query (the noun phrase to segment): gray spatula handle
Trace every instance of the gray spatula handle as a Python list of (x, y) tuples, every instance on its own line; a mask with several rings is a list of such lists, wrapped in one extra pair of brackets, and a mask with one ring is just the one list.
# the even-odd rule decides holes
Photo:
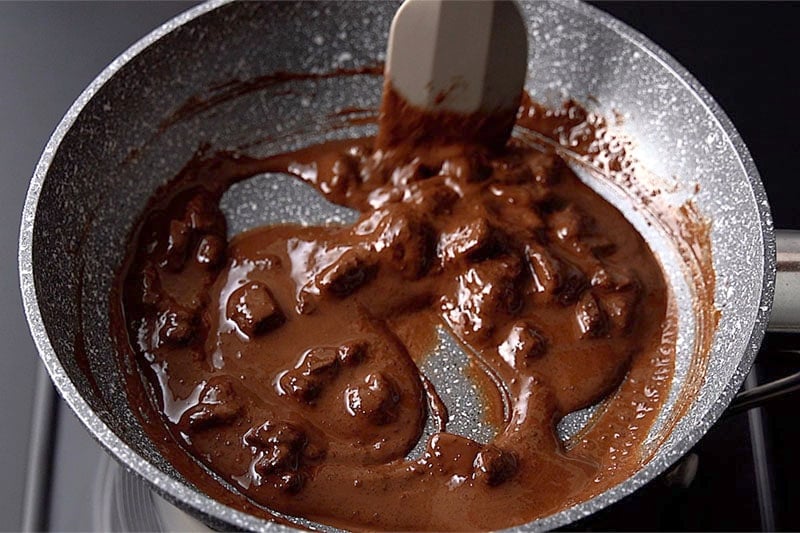
[[(771, 331), (795, 333), (800, 331), (800, 231), (792, 230), (777, 230), (775, 234), (775, 242), (778, 253), (778, 273), (775, 283), (775, 297), (767, 330)], [(731, 415), (758, 406), (767, 401), (800, 389), (800, 371), (791, 375), (752, 387), (748, 387), (737, 395), (724, 413)], [(792, 348), (786, 352), (798, 353), (796, 348)]]
[(777, 230), (776, 235), (777, 261), (777, 274), (774, 301), (768, 329), (770, 331), (800, 332), (800, 231), (794, 230)]
[[(800, 230), (777, 230), (776, 235), (777, 261), (777, 274), (774, 300), (768, 330), (775, 332), (800, 332)], [(769, 400), (800, 390), (800, 371), (791, 375), (752, 387), (747, 387), (735, 397), (726, 411), (728, 416), (760, 405)], [(775, 353), (799, 353), (795, 345), (787, 349), (776, 350)], [(769, 349), (765, 355), (769, 357)], [(751, 376), (748, 380), (755, 379)]]

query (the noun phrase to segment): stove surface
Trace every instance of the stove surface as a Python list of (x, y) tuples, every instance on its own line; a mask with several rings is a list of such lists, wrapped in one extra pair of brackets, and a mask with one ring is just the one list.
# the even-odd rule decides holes
[[(0, 320), (8, 343), (6, 357), (0, 359), (0, 390), (21, 400), (0, 404), (0, 446), (11, 453), (0, 454), (0, 466), (10, 479), (0, 487), (0, 530), (20, 528), (26, 444), (29, 440), (36, 352), (26, 334), (16, 287), (15, 248), (18, 214), (30, 174), (50, 131), (85, 85), (115, 56), (162, 21), (192, 6), (181, 2), (65, 3), (50, 4), (0, 3), (0, 164), (8, 171), (0, 183), (18, 207), (6, 211), (0, 229), (4, 282), (0, 288), (14, 315)], [(633, 26), (665, 49), (692, 72), (726, 110), (752, 152), (769, 195), (777, 228), (800, 228), (800, 212), (795, 205), (800, 192), (796, 129), (800, 116), (794, 100), (798, 85), (796, 25), (800, 20), (800, 4), (731, 3), (593, 2), (599, 7)], [(675, 469), (622, 501), (568, 528), (577, 531), (606, 530), (721, 530), (800, 529), (800, 510), (790, 504), (798, 500), (800, 489), (793, 481), (800, 472), (800, 459), (792, 452), (800, 430), (792, 422), (798, 393), (770, 403), (766, 408), (723, 418)], [(63, 403), (58, 402), (54, 411), (51, 446), (33, 464), (42, 469), (51, 455), (53, 467), (41, 500), (31, 499), (29, 526), (56, 531), (156, 530), (175, 524), (162, 513), (155, 518), (144, 508), (164, 506), (108, 459)], [(783, 349), (800, 347), (800, 337), (770, 335), (749, 383), (796, 371), (797, 355), (777, 353)]]

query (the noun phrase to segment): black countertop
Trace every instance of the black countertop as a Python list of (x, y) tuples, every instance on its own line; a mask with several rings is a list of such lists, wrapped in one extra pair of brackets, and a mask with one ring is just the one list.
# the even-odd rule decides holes
[[(165, 20), (191, 6), (187, 2), (0, 3), (0, 197), (5, 198), (6, 209), (0, 211), (0, 296), (5, 305), (0, 307), (0, 334), (4, 340), (0, 368), (0, 466), (5, 481), (0, 486), (0, 530), (14, 530), (20, 527), (36, 355), (22, 313), (17, 280), (16, 247), (19, 219), (29, 178), (47, 138), (73, 100), (101, 69), (132, 43)], [(594, 2), (598, 7), (627, 22), (664, 48), (692, 72), (726, 110), (750, 149), (760, 171), (770, 199), (777, 227), (800, 228), (800, 211), (795, 205), (800, 196), (797, 128), (800, 118), (796, 98), (798, 83), (796, 27), (800, 21), (800, 3), (750, 3)], [(800, 522), (792, 518), (790, 501), (795, 497), (790, 486), (778, 492), (780, 506), (788, 509), (779, 527), (798, 529)], [(775, 434), (788, 430), (790, 419), (779, 412), (769, 422)], [(787, 414), (796, 397), (783, 402)], [(724, 444), (725, 434), (708, 437)]]

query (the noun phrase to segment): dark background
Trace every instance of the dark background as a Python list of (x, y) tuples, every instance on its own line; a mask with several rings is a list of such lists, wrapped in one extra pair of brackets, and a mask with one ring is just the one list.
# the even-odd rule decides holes
[[(14, 531), (21, 529), (22, 505), (35, 378), (38, 358), (23, 315), (16, 263), (18, 229), (27, 186), (39, 156), (50, 135), (75, 98), (106, 65), (137, 40), (169, 18), (191, 7), (190, 3), (134, 2), (5, 2), (0, 0), (0, 207), (0, 346), (0, 530)], [(91, 494), (74, 494), (87, 500)]]
[[(25, 324), (17, 285), (16, 244), (19, 221), (28, 180), (47, 138), (73, 100), (100, 70), (133, 42), (170, 17), (190, 7), (190, 3), (173, 2), (75, 3), (28, 3), (0, 2), (0, 200), (4, 203), (0, 213), (0, 306), (0, 471), (0, 530), (19, 529), (35, 369), (36, 354)], [(798, 25), (800, 21), (800, 3), (754, 3), (592, 2), (599, 7), (633, 26), (672, 54), (707, 88), (729, 115), (749, 147), (765, 183), (777, 227), (800, 228), (800, 210), (795, 207), (800, 191), (798, 84)], [(793, 423), (796, 396), (779, 402), (766, 414), (772, 449), (785, 480), (775, 480), (777, 526), (786, 529), (800, 529), (794, 504), (800, 496), (791, 481), (799, 474), (792, 452), (798, 436)], [(758, 529), (758, 522), (732, 522), (723, 518), (729, 508), (741, 505), (730, 497), (738, 494), (747, 499), (746, 480), (738, 482), (736, 459), (731, 459), (729, 493), (723, 490), (709, 498), (707, 529)], [(722, 446), (720, 460), (725, 462), (725, 450), (744, 446), (722, 425), (702, 443)], [(669, 529), (680, 526), (681, 501), (659, 511), (662, 515), (648, 526)], [(767, 375), (795, 363), (782, 361), (765, 369)], [(618, 512), (606, 526), (616, 529), (624, 526)]]

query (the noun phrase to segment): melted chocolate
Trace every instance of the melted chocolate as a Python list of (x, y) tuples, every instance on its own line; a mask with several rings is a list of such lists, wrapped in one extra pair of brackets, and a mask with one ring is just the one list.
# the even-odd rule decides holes
[[(382, 148), (394, 148), (400, 146), (416, 146), (472, 143), (498, 150), (504, 147), (513, 128), (519, 100), (512, 102), (508, 109), (495, 111), (491, 113), (477, 112), (467, 115), (437, 108), (424, 111), (411, 104), (395, 90), (391, 83), (387, 80), (384, 84), (379, 121), (380, 127), (376, 145)], [(437, 105), (444, 99), (444, 95), (438, 95)]]
[[(195, 160), (150, 202), (133, 236), (115, 299), (121, 348), (132, 347), (131, 355), (152, 388), (153, 402), (172, 441), (255, 503), (274, 510), (349, 529), (494, 529), (523, 523), (591, 497), (631, 474), (644, 460), (640, 446), (668, 390), (673, 368), (674, 325), (667, 312), (668, 293), (659, 265), (640, 236), (617, 210), (582, 183), (556, 153), (541, 153), (514, 139), (501, 147), (449, 142), (415, 145), (366, 139), (335, 142), (261, 160), (226, 154)], [(267, 171), (291, 173), (313, 185), (331, 201), (360, 210), (360, 219), (348, 227), (300, 227), (288, 225), (257, 228), (226, 241), (226, 223), (217, 202), (231, 183)], [(446, 432), (447, 411), (418, 366), (431, 351), (437, 325), (446, 326), (469, 350), (473, 372), (485, 391), (487, 417), (499, 427), (492, 442), (478, 442)], [(565, 444), (558, 440), (554, 426), (567, 414), (611, 396), (585, 431)], [(435, 417), (440, 431), (430, 438), (421, 457), (406, 457), (421, 437), (427, 415)], [(207, 491), (214, 482), (176, 465)]]

